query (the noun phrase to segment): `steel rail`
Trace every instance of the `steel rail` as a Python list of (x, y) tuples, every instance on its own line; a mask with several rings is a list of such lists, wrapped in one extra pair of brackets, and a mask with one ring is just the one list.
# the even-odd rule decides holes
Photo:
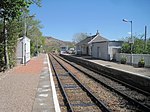
[(107, 112), (111, 112), (111, 111), (110, 108), (109, 110), (107, 106), (94, 95), (93, 94), (93, 93), (88, 90), (76, 77), (73, 73), (72, 73), (60, 62), (53, 56), (53, 59), (54, 57), (56, 61), (65, 69), (74, 80), (87, 94), (91, 99), (102, 111)]
[[(122, 84), (123, 84), (123, 85), (128, 87), (141, 93), (146, 95), (150, 96), (150, 93), (141, 89), (134, 86), (132, 86), (132, 85), (120, 80), (113, 77), (109, 75), (105, 75), (108, 73), (101, 71), (99, 71), (93, 68), (89, 67), (84, 64), (83, 64), (80, 62), (78, 62), (78, 64), (94, 72), (106, 77)], [(110, 74), (110, 73), (109, 72), (109, 74)]]
[[(112, 91), (114, 91), (125, 98), (130, 101), (141, 109), (147, 112), (148, 111), (150, 111), (150, 108), (147, 106), (146, 106), (138, 101), (133, 99), (134, 98), (130, 98), (129, 96), (124, 94), (110, 86), (109, 86), (98, 79), (90, 75), (86, 72), (75, 66), (71, 63), (64, 59), (60, 57), (57, 58), (61, 58), (61, 59), (75, 68), (86, 75), (90, 78), (91, 78), (97, 82), (102, 84), (103, 85), (107, 88), (111, 90)], [(92, 68), (86, 67), (89, 69), (92, 71), (94, 70), (92, 70), (90, 69)], [(96, 72), (95, 70), (93, 71), (97, 73), (97, 71)]]
[(132, 84), (125, 83), (125, 82), (118, 79), (111, 77), (113, 76), (105, 75), (109, 73), (107, 73), (102, 71), (101, 72), (97, 70), (96, 70), (93, 68), (91, 68), (87, 66), (83, 65), (84, 67), (94, 72), (106, 77), (110, 79), (120, 83), (128, 87), (141, 93), (146, 95), (150, 96), (150, 93), (147, 92), (141, 89), (131, 85)]
[[(145, 95), (150, 96), (150, 93), (141, 89), (134, 86), (132, 86), (132, 85), (120, 80), (108, 75), (105, 75), (108, 73), (101, 71), (99, 71), (93, 68), (89, 67), (84, 64), (80, 63), (82, 62), (77, 62), (78, 64), (96, 73), (106, 77), (117, 82), (121, 83), (123, 85), (128, 87), (141, 93)], [(62, 59), (63, 59), (63, 58), (62, 57)], [(76, 63), (76, 62), (75, 61), (75, 63)]]
[(56, 76), (60, 89), (62, 94), (64, 98), (65, 104), (67, 108), (68, 112), (74, 112), (74, 111), (69, 100), (64, 88), (59, 78), (58, 74), (57, 74), (51, 59), (50, 56), (49, 54), (49, 56), (50, 62), (53, 70)]

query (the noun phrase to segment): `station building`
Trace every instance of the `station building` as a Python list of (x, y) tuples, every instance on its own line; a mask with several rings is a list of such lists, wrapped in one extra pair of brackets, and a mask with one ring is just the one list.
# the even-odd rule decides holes
[(76, 47), (77, 55), (88, 55), (94, 58), (96, 58), (106, 60), (116, 60), (116, 53), (119, 53), (120, 50), (122, 45), (123, 41), (111, 41), (106, 38), (102, 37), (99, 33), (98, 30), (96, 34), (97, 35), (89, 36), (83, 40), (76, 44)]

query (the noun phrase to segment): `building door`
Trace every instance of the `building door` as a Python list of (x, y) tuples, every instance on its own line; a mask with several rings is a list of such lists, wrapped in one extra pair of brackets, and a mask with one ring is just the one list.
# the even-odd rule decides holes
[(115, 61), (116, 59), (116, 53), (120, 53), (119, 52), (117, 48), (113, 48), (112, 51), (112, 59), (110, 59)]
[(97, 47), (97, 58), (100, 58), (100, 47)]
[(86, 54), (87, 55), (89, 55), (89, 49), (87, 45), (86, 51), (87, 49)]

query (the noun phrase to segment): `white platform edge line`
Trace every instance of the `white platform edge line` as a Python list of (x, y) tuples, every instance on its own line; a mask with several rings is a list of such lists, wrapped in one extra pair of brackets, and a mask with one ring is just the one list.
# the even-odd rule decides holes
[(50, 78), (50, 80), (52, 88), (53, 99), (55, 108), (55, 112), (61, 112), (60, 109), (60, 107), (57, 96), (54, 82), (51, 69), (50, 66), (48, 55), (49, 54), (46, 54), (47, 58), (48, 66)]

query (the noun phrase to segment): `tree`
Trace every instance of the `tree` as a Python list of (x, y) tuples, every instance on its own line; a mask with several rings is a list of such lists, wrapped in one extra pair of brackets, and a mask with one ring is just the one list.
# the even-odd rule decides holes
[(40, 21), (36, 20), (35, 20), (32, 18), (28, 18), (27, 21), (27, 38), (28, 36), (31, 40), (31, 55), (35, 55), (36, 53), (41, 52), (41, 47), (44, 47), (45, 40), (43, 39), (45, 39), (42, 35), (42, 31), (41, 33), (40, 28), (42, 28), (41, 24), (40, 26)]
[(146, 54), (150, 54), (150, 37), (147, 41), (147, 44), (145, 48), (146, 49), (145, 52)]
[(145, 46), (145, 41), (141, 39), (137, 38), (136, 38), (134, 42), (133, 49), (133, 53), (138, 54), (143, 54), (145, 51), (144, 44)]
[(28, 9), (29, 6), (34, 3), (38, 4), (41, 1), (39, 0), (1, 0), (0, 7), (0, 18), (3, 24), (2, 23), (2, 28), (3, 30), (1, 34), (2, 39), (1, 40), (4, 47), (3, 48), (4, 57), (4, 61), (6, 69), (10, 68), (9, 67), (9, 61), (8, 46), (8, 42), (10, 34), (9, 36), (7, 35), (11, 33), (8, 33), (9, 28), (8, 30), (9, 23), (15, 20), (15, 19), (19, 19), (20, 17), (23, 13), (22, 9), (23, 10), (24, 9)]
[(21, 30), (23, 29), (22, 22), (18, 20), (13, 20), (12, 22), (11, 20), (7, 26), (8, 31), (7, 29), (8, 42), (7, 46), (8, 50), (9, 64), (10, 67), (13, 67), (15, 65), (16, 53), (16, 48), (18, 40), (19, 36), (20, 38)]
[(83, 40), (88, 37), (87, 33), (76, 33), (73, 38), (73, 42), (77, 43)]
[(131, 53), (131, 49), (129, 43), (125, 42), (126, 43), (123, 43), (121, 50), (122, 53)]
[(28, 2), (24, 0), (2, 0), (0, 4), (0, 18), (2, 18), (3, 22), (3, 33), (2, 38), (3, 36), (4, 50), (4, 54), (5, 66), (7, 70), (9, 67), (9, 61), (8, 50), (7, 46), (8, 42), (7, 27), (8, 23), (7, 25), (8, 22), (17, 18), (19, 18), (19, 17), (21, 14), (21, 9), (23, 8), (27, 8), (31, 2)]

